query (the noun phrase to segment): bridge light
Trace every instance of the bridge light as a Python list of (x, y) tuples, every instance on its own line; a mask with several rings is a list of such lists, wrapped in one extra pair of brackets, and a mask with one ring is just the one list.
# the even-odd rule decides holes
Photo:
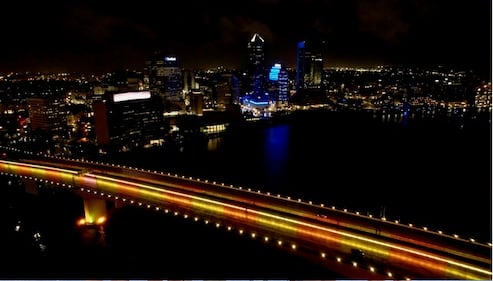
[(291, 247), (294, 251), (296, 249), (296, 245), (294, 244), (293, 243)]
[(198, 221), (198, 219), (200, 218), (196, 217), (195, 216), (194, 221)]
[(239, 234), (243, 234), (243, 230), (241, 228), (239, 231)]
[(352, 264), (354, 267), (357, 267), (357, 262), (353, 261)]
[(460, 237), (456, 234), (452, 235), (455, 237), (453, 238), (458, 238)]
[(475, 239), (471, 238), (470, 237), (470, 241), (474, 243), (475, 241)]
[(98, 224), (102, 224), (106, 221), (106, 217), (104, 216), (102, 216), (98, 218), (96, 222)]
[(233, 228), (230, 226), (228, 226), (227, 229), (229, 231)]
[(392, 277), (392, 273), (390, 272), (389, 272), (386, 274), (390, 277)]
[(267, 242), (269, 241), (269, 237), (265, 236), (267, 237), (264, 237), (264, 241)]
[(375, 268), (372, 266), (369, 267), (369, 268), (371, 272), (375, 272)]
[(322, 251), (321, 256), (322, 258), (326, 258), (326, 254), (323, 252)]
[(343, 260), (339, 257), (336, 258), (337, 262), (341, 262)]
[(216, 223), (216, 227), (219, 227), (220, 225), (220, 223)]
[(255, 232), (254, 234), (253, 232), (251, 235), (252, 238), (255, 238), (256, 236)]
[(82, 218), (77, 221), (77, 225), (81, 226), (86, 224), (86, 220), (83, 218)]
[(187, 219), (188, 217), (187, 213), (186, 215), (185, 213), (184, 218)]
[(324, 206), (323, 202), (322, 204), (320, 204), (321, 207), (325, 207)]
[(423, 227), (423, 230), (427, 231), (427, 227)]
[(346, 207), (345, 209), (343, 209), (344, 212), (348, 212), (347, 211)]
[(277, 243), (280, 247), (282, 245), (282, 241), (280, 240), (279, 239)]

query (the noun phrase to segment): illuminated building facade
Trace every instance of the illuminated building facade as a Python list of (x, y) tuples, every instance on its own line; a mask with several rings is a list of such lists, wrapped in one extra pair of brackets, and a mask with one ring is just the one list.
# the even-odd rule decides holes
[(264, 62), (265, 58), (264, 49), (264, 39), (258, 34), (256, 32), (248, 43), (249, 63), (248, 67), (249, 77), (251, 81), (251, 95), (256, 99), (265, 99), (265, 66)]
[(322, 84), (322, 76), (324, 64), (323, 59), (321, 44), (316, 44), (311, 42), (301, 41), (297, 43), (296, 68), (296, 76), (295, 80), (297, 93), (306, 89), (319, 89)]
[(192, 89), (191, 92), (191, 112), (196, 115), (200, 115), (199, 116), (203, 115), (203, 111), (204, 97), (203, 92), (199, 89)]
[(478, 112), (491, 112), (492, 108), (492, 85), (490, 81), (489, 83), (485, 83), (481, 86), (477, 88), (474, 99), (474, 106)]
[(289, 91), (289, 82), (288, 73), (286, 69), (280, 64), (276, 62), (271, 68), (269, 72), (269, 95), (278, 107), (283, 107), (288, 105)]
[(26, 99), (28, 107), (30, 127), (32, 131), (40, 130), (52, 133), (55, 135), (63, 135), (67, 130), (67, 108), (65, 100), (61, 95), (55, 95), (57, 96), (37, 97), (30, 97)]
[(148, 81), (148, 87), (151, 93), (160, 97), (162, 100), (164, 106), (164, 110), (168, 112), (173, 111), (181, 111), (185, 109), (183, 90), (183, 84), (182, 71), (177, 57), (173, 55), (161, 55), (161, 53), (157, 53), (146, 62), (144, 77), (144, 82)]
[(151, 95), (150, 91), (138, 91), (134, 92), (114, 93), (107, 92), (104, 99), (93, 103), (96, 137), (98, 145), (105, 147), (110, 147), (122, 151), (130, 150), (137, 147), (143, 147), (161, 143), (164, 137), (165, 122), (163, 117), (161, 104), (157, 96)]
[(239, 79), (234, 74), (230, 73), (222, 73), (217, 77), (217, 81), (214, 85), (216, 102), (216, 110), (223, 111), (229, 108), (235, 101), (239, 100), (239, 96), (240, 86)]

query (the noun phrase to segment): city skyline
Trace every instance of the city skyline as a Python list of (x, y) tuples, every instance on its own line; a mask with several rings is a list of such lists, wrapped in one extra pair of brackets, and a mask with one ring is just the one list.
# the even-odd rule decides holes
[(183, 67), (197, 69), (224, 66), (228, 68), (241, 68), (247, 59), (247, 42), (254, 33), (258, 33), (266, 40), (266, 64), (278, 62), (294, 68), (296, 53), (296, 45), (298, 41), (316, 38), (326, 42), (324, 53), (325, 67), (338, 66), (359, 66), (384, 64), (448, 65), (461, 68), (468, 68), (486, 74), (491, 73), (491, 2), (454, 2), (417, 0), (401, 1), (382, 0), (369, 2), (360, 0), (342, 1), (333, 0), (319, 1), (306, 1), (262, 0), (225, 3), (214, 1), (193, 1), (183, 3), (173, 3), (173, 7), (156, 7), (154, 2), (145, 1), (135, 4), (87, 1), (80, 3), (61, 1), (43, 3), (30, 1), (16, 2), (3, 11), (0, 22), (4, 27), (4, 42), (0, 54), (0, 73), (22, 71), (41, 72), (72, 72), (103, 73), (118, 69), (131, 69), (142, 70), (146, 59), (157, 50), (176, 55), (180, 58)]

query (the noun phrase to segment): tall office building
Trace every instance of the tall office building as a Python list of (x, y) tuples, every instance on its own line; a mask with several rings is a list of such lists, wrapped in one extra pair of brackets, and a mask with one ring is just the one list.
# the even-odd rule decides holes
[(95, 101), (93, 104), (95, 124), (95, 128), (97, 143), (102, 147), (109, 147), (121, 151), (130, 150), (137, 147), (144, 147), (149, 145), (158, 144), (164, 139), (165, 129), (165, 124), (162, 112), (162, 107), (158, 97), (151, 95), (150, 91), (137, 91), (133, 92), (116, 93), (106, 92), (103, 100)]
[(221, 111), (227, 110), (235, 101), (239, 99), (239, 87), (240, 89), (239, 81), (235, 74), (231, 73), (221, 73), (217, 78), (214, 84), (216, 104), (216, 110)]
[(324, 64), (323, 60), (322, 47), (322, 43), (308, 42), (304, 41), (300, 41), (297, 45), (296, 64), (296, 76), (295, 80), (297, 93), (307, 89), (320, 89), (322, 84), (322, 75)]
[(256, 98), (263, 99), (265, 92), (265, 68), (264, 39), (256, 32), (248, 43), (248, 55), (249, 60), (248, 69), (249, 77), (251, 81), (251, 94)]
[(53, 95), (55, 96), (39, 97), (30, 97), (26, 99), (28, 107), (29, 118), (30, 126), (32, 131), (40, 130), (54, 134), (59, 136), (64, 135), (67, 130), (67, 106), (64, 97), (59, 95)]
[(160, 97), (163, 103), (165, 111), (181, 111), (185, 109), (183, 90), (183, 84), (182, 71), (177, 57), (173, 55), (163, 55), (159, 52), (157, 52), (148, 60), (146, 62), (144, 74), (144, 82), (148, 82), (148, 87), (151, 93)]
[(284, 107), (288, 105), (289, 91), (289, 83), (288, 72), (281, 64), (277, 63), (271, 67), (269, 74), (269, 94), (271, 97), (272, 101), (274, 101), (277, 107)]

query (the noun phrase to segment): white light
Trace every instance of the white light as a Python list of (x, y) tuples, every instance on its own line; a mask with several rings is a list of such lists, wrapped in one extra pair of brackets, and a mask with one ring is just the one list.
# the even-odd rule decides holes
[(152, 96), (151, 95), (149, 91), (144, 91), (140, 92), (130, 92), (115, 94), (113, 96), (113, 100), (115, 103), (118, 102), (133, 100), (148, 99)]

